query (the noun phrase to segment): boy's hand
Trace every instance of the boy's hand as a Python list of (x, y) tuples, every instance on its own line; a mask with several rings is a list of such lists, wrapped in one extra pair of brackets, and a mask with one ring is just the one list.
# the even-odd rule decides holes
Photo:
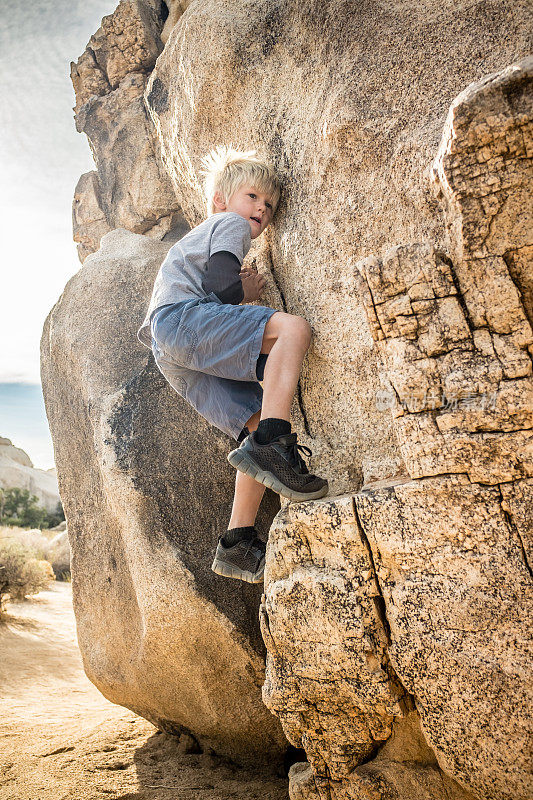
[(243, 267), (240, 272), (243, 287), (244, 295), (242, 302), (251, 302), (259, 299), (266, 282), (264, 276), (258, 273), (256, 268), (248, 267)]

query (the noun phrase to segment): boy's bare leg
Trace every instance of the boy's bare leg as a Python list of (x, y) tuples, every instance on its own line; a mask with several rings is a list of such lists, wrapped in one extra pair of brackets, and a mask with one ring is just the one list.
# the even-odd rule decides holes
[[(266, 487), (241, 471), (237, 471), (235, 485), (235, 491), (231, 516), (230, 520), (228, 524), (228, 529), (239, 527), (246, 527), (254, 525), (258, 510)], [(246, 425), (249, 431), (256, 430), (260, 417), (260, 412), (256, 412), (248, 421)]]
[[(290, 421), (290, 412), (301, 369), (302, 362), (311, 340), (311, 327), (304, 318), (277, 311), (268, 321), (265, 329), (261, 351), (270, 354), (265, 365), (263, 381), (263, 400), (262, 409), (251, 417), (246, 424), (249, 431), (256, 430), (260, 419), (274, 417)], [(228, 528), (242, 527), (254, 525), (258, 510), (266, 487), (242, 472), (237, 471), (232, 512)]]
[(302, 363), (311, 341), (311, 327), (305, 318), (277, 311), (268, 321), (265, 327), (261, 352), (269, 354), (264, 368), (263, 389), (263, 397), (261, 413), (261, 419), (273, 417), (290, 421), (290, 413), (293, 399), (299, 379)]

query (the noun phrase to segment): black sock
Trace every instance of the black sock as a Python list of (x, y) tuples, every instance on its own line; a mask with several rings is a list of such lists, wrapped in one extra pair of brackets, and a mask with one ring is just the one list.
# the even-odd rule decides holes
[(291, 433), (291, 422), (277, 418), (268, 418), (259, 421), (255, 436), (257, 442), (261, 444), (266, 444), (268, 443), (278, 436)]
[(244, 527), (240, 527), (228, 529), (222, 538), (222, 543), (226, 548), (234, 545), (242, 539), (250, 539), (254, 537), (256, 532), (254, 526), (246, 526)]
[(250, 432), (247, 427), (248, 426), (244, 426), (239, 435), (236, 442), (240, 443), (248, 436)]

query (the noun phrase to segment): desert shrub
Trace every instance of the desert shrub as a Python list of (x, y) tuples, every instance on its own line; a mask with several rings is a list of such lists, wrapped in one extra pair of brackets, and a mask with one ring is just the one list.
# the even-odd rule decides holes
[(0, 537), (7, 537), (18, 542), (25, 548), (31, 551), (32, 557), (40, 561), (46, 560), (50, 563), (57, 580), (64, 581), (70, 580), (70, 547), (66, 528), (58, 532), (46, 529), (42, 531), (38, 529), (25, 530), (17, 527), (5, 527), (0, 527)]
[(53, 570), (49, 562), (35, 557), (35, 551), (29, 546), (21, 541), (15, 536), (9, 535), (9, 529), (0, 530), (0, 608), (8, 598), (14, 600), (22, 599), (28, 595), (35, 594), (48, 587), (55, 577)]
[(58, 502), (54, 511), (47, 511), (46, 527), (51, 528), (55, 527), (65, 520), (65, 516), (62, 504)]
[(48, 555), (50, 547), (50, 540), (38, 529), (25, 530), (17, 527), (3, 530), (9, 531), (7, 535), (11, 538), (15, 539), (32, 552), (33, 557), (39, 560), (49, 560)]

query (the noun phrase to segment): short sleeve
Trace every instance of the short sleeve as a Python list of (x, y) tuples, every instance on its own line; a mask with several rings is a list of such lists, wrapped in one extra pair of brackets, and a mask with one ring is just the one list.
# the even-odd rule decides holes
[(245, 218), (234, 212), (220, 212), (221, 219), (212, 231), (209, 252), (209, 256), (220, 251), (225, 251), (234, 254), (242, 265), (243, 261), (251, 246), (251, 240), (250, 223)]

